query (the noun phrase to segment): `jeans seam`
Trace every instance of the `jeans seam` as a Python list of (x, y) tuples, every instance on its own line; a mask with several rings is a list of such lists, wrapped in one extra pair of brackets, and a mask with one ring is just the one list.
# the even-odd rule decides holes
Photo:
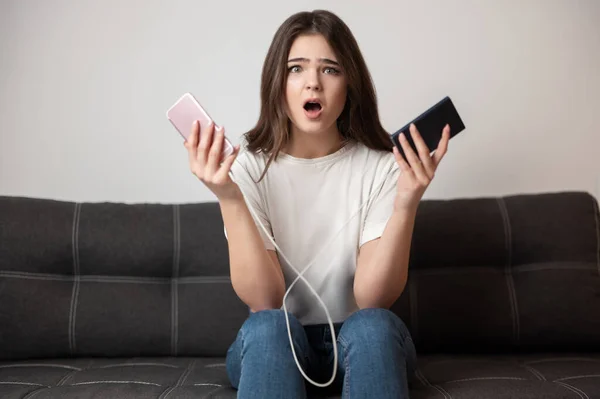
[[(405, 363), (407, 374), (407, 382), (411, 380), (417, 368), (417, 360), (416, 348), (411, 336), (409, 334), (404, 337), (403, 342), (404, 347), (403, 347), (405, 358)], [(412, 348), (414, 348), (414, 353), (412, 349)], [(411, 348), (409, 351), (409, 346)]]
[(241, 328), (239, 332), (240, 334), (241, 347), (241, 351), (240, 355), (243, 355), (244, 345), (245, 347), (244, 341), (245, 343), (244, 332), (244, 328)]
[(237, 380), (237, 387), (235, 388), (239, 388), (239, 385), (241, 381), (242, 373), (242, 362), (244, 355), (245, 342), (244, 335), (244, 326), (242, 326), (239, 330), (240, 347), (239, 360), (239, 372)]
[[(350, 378), (350, 368), (348, 352), (348, 344), (341, 334), (338, 338), (343, 349), (344, 353), (344, 359), (343, 366), (344, 368), (343, 387), (342, 397), (348, 399), (350, 396), (349, 382)], [(334, 366), (337, 367), (337, 365)]]
[[(290, 350), (292, 351), (301, 352), (297, 360), (304, 359), (304, 365), (302, 365), (304, 369), (307, 374), (311, 364), (310, 351), (310, 345), (307, 341), (308, 348), (302, 348), (301, 342), (297, 342), (297, 336), (298, 335), (294, 336), (293, 331), (293, 322), (291, 318), (295, 316), (291, 313), (289, 311), (287, 315), (290, 321), (290, 327), (289, 332), (287, 328), (287, 324), (285, 325), (286, 335), (286, 341), (291, 345)], [(306, 332), (301, 324), (298, 331), (306, 335)], [(285, 313), (283, 313), (283, 317), (287, 317)], [(291, 340), (289, 339), (291, 334)]]

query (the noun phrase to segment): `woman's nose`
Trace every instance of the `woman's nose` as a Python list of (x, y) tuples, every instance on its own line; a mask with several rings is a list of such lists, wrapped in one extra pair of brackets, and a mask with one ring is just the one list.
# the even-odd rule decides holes
[(320, 84), (317, 72), (311, 72), (307, 74), (306, 88), (309, 90), (320, 90)]

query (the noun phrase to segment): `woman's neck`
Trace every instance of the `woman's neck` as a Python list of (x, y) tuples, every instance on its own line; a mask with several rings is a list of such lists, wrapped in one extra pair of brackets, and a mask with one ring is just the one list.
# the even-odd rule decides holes
[(346, 142), (337, 129), (337, 126), (334, 125), (332, 130), (315, 133), (315, 132), (308, 133), (303, 132), (292, 126), (291, 131), (290, 140), (284, 148), (283, 152), (289, 155), (297, 158), (310, 159), (320, 158), (334, 153), (344, 146)]

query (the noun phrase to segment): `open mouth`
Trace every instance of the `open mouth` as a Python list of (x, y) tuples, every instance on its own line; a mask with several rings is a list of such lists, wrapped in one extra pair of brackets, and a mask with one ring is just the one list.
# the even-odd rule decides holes
[(305, 103), (304, 108), (307, 111), (320, 111), (322, 108), (321, 104), (317, 102), (312, 102), (308, 101), (310, 102)]
[(310, 118), (315, 118), (319, 116), (322, 110), (322, 106), (319, 100), (314, 99), (316, 100), (309, 100), (304, 104), (304, 108), (306, 115)]

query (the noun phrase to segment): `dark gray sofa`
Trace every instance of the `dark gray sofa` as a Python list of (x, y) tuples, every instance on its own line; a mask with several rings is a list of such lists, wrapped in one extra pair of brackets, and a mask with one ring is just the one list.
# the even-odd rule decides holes
[[(44, 199), (0, 196), (0, 397), (5, 399), (28, 398), (234, 398), (224, 367), (224, 354), (247, 315), (247, 309), (235, 296), (228, 277), (228, 254), (217, 203), (163, 204), (77, 203)], [(555, 192), (501, 197), (423, 201), (418, 213), (411, 258), (410, 282), (393, 309), (409, 326), (419, 352), (419, 369), (412, 387), (412, 398), (466, 399), (475, 398), (600, 398), (600, 243), (598, 201), (585, 192)]]

